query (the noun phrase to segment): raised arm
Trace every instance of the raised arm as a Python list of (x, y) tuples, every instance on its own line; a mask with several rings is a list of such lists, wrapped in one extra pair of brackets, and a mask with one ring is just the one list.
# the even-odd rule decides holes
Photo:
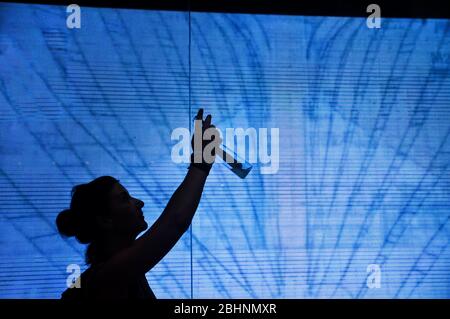
[[(184, 179), (174, 193), (160, 216), (152, 226), (138, 239), (134, 242), (132, 246), (121, 251), (114, 256), (104, 265), (101, 276), (104, 279), (116, 277), (125, 281), (131, 277), (144, 274), (156, 265), (174, 246), (189, 227), (199, 204), (203, 189), (212, 164), (202, 162), (200, 163), (191, 163), (187, 173)], [(194, 135), (201, 133), (203, 137), (203, 132), (210, 127), (215, 128), (211, 123), (211, 117), (209, 114), (203, 122), (203, 110), (200, 110), (196, 118), (202, 120), (203, 128), (201, 132), (195, 132)], [(212, 141), (203, 141), (202, 149)], [(213, 140), (217, 143), (214, 135)]]
[(198, 206), (208, 174), (205, 172), (195, 167), (190, 167), (183, 181), (172, 196), (162, 214), (144, 235), (140, 237), (126, 253), (121, 257), (129, 260), (125, 263), (125, 267), (132, 269), (138, 273), (146, 273), (164, 257), (173, 247), (187, 230), (191, 223)]

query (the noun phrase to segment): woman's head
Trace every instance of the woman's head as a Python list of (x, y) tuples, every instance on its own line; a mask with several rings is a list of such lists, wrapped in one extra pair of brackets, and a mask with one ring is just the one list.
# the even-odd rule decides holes
[(88, 183), (75, 186), (72, 191), (72, 197), (70, 208), (63, 211), (57, 216), (56, 222), (59, 232), (63, 235), (69, 237), (74, 236), (80, 243), (89, 244), (101, 241), (112, 237), (133, 239), (148, 226), (144, 219), (142, 208), (144, 204), (141, 200), (131, 197), (127, 190), (121, 185), (117, 179), (109, 176), (102, 176)]

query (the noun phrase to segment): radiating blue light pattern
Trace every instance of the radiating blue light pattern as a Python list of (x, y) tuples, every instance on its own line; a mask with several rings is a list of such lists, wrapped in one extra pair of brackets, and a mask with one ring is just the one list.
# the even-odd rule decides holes
[[(275, 174), (262, 174), (258, 162), (244, 181), (219, 164), (214, 166), (192, 226), (166, 258), (147, 274), (150, 284), (158, 298), (450, 298), (450, 171), (450, 21), (383, 18), (381, 29), (368, 29), (365, 18), (315, 17), (202, 13), (189, 13), (139, 10), (81, 8), (81, 29), (67, 29), (65, 6), (0, 4), (0, 298), (58, 298), (65, 288), (67, 264), (83, 264), (84, 247), (72, 239), (61, 239), (53, 223), (58, 212), (69, 205), (71, 187), (101, 175), (114, 175), (136, 196), (146, 203), (144, 210), (149, 224), (155, 221), (186, 172), (186, 165), (171, 162), (171, 132), (178, 127), (188, 127), (197, 107), (204, 107), (219, 128), (279, 128), (279, 171)], [(380, 288), (369, 288), (372, 275), (366, 268), (372, 264), (380, 266)]]

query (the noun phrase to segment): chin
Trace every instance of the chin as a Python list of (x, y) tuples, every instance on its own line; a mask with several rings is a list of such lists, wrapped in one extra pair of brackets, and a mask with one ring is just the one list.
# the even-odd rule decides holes
[(148, 225), (146, 221), (143, 221), (141, 225), (141, 229), (143, 229), (140, 231), (145, 231), (148, 227)]
[(136, 233), (135, 237), (139, 236), (140, 234), (148, 228), (148, 224), (144, 221), (143, 222), (142, 221), (136, 229), (136, 232), (134, 233)]

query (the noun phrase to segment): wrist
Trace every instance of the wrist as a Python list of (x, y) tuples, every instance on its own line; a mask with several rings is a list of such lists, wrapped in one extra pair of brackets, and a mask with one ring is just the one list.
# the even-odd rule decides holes
[(206, 173), (208, 175), (212, 167), (212, 163), (210, 164), (203, 161), (197, 163), (195, 160), (194, 153), (192, 153), (191, 156), (191, 163), (189, 167), (189, 168), (194, 167)]
[(188, 169), (192, 169), (193, 168), (200, 171), (204, 172), (207, 176), (208, 175), (212, 167), (212, 165), (211, 164), (203, 163), (191, 163), (188, 168)]
[(206, 177), (210, 174), (209, 173), (210, 168), (202, 167), (196, 164), (190, 164), (190, 165), (188, 168), (188, 172), (193, 174), (197, 176)]

